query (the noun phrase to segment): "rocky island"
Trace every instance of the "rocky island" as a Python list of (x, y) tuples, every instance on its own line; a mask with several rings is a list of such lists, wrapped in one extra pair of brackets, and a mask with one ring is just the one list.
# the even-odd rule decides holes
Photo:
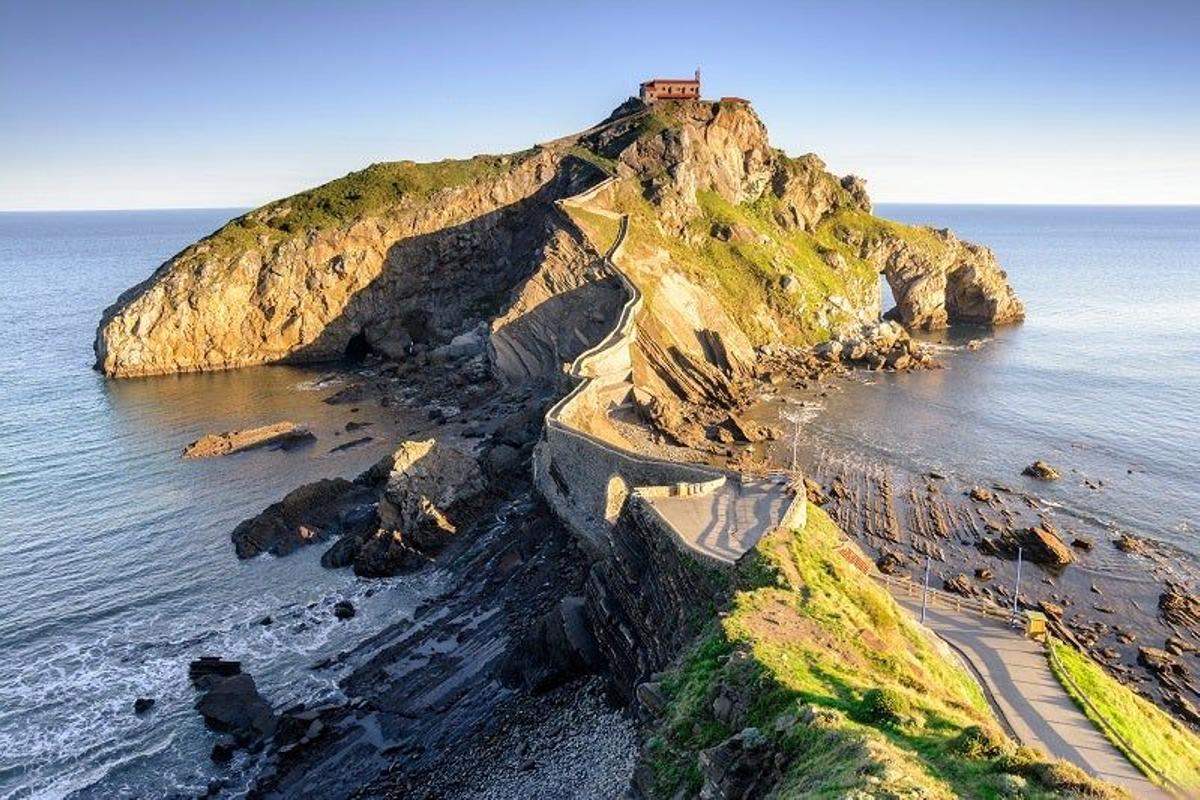
[[(749, 414), (759, 389), (784, 383), (816, 385), (848, 369), (905, 370), (937, 366), (912, 332), (959, 324), (996, 325), (1021, 321), (1025, 311), (992, 253), (945, 230), (904, 225), (876, 217), (861, 179), (832, 175), (816, 155), (792, 157), (771, 146), (763, 122), (746, 101), (660, 100), (643, 94), (590, 129), (513, 154), (425, 164), (383, 163), (245, 214), (175, 256), (105, 311), (95, 342), (97, 370), (117, 378), (270, 364), (365, 359), (369, 376), (328, 401), (423, 406), (439, 430), (435, 438), (398, 442), (395, 453), (352, 480), (336, 477), (300, 488), (231, 532), (241, 559), (320, 545), (323, 565), (374, 579), (440, 566), (448, 581), (437, 599), (337, 661), (351, 665), (334, 706), (279, 711), (254, 745), (255, 796), (388, 797), (562, 797), (565, 784), (597, 797), (1120, 797), (1124, 791), (1014, 739), (958, 656), (896, 603), (877, 575), (909, 555), (880, 553), (880, 528), (855, 524), (854, 483), (845, 475), (803, 476), (763, 461), (763, 451), (781, 432)], [(979, 536), (1001, 561), (1018, 545), (1068, 565), (1076, 556), (1049, 526), (1008, 526)], [(1180, 656), (1162, 651), (1174, 704), (1153, 696), (1185, 720), (1194, 686)], [(1181, 587), (1167, 605), (1186, 653), (1200, 628), (1197, 599)], [(879, 276), (888, 282), (897, 306), (880, 309)], [(1089, 644), (1065, 627), (1057, 631), (1083, 651)], [(982, 488), (973, 502), (1007, 508)]]

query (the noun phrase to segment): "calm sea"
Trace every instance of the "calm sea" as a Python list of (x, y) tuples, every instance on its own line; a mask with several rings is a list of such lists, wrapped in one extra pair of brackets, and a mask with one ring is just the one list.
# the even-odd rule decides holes
[[(1200, 207), (1086, 207), (881, 205), (876, 213), (897, 220), (952, 228), (960, 237), (992, 247), (1027, 308), (1027, 322), (990, 331), (969, 328), (927, 336), (945, 370), (901, 375), (861, 374), (806, 425), (804, 438), (810, 447), (853, 453), (915, 471), (935, 470), (970, 481), (1029, 488), (1067, 513), (1103, 525), (1170, 542), (1195, 556), (1200, 554), (1200, 320)], [(1021, 468), (1040, 457), (1061, 469), (1064, 479), (1048, 484), (1021, 478)], [(982, 349), (969, 351), (964, 344), (975, 337), (987, 340)]]
[[(319, 372), (274, 366), (216, 374), (110, 381), (92, 371), (91, 343), (100, 313), (122, 290), (147, 276), (162, 260), (231, 217), (233, 210), (0, 215), (0, 679), (0, 797), (160, 797), (177, 790), (193, 795), (219, 773), (207, 757), (213, 740), (192, 707), (196, 696), (186, 678), (187, 661), (205, 653), (242, 659), (267, 697), (280, 704), (331, 696), (336, 675), (307, 668), (394, 621), (432, 587), (432, 576), (372, 584), (319, 566), (320, 547), (284, 558), (237, 562), (228, 536), (233, 527), (301, 483), (332, 475), (353, 476), (384, 454), (398, 436), (379, 408), (323, 405)], [(206, 461), (182, 461), (180, 447), (201, 434), (285, 419), (313, 426), (319, 441), (302, 452), (257, 452)], [(334, 621), (330, 606), (342, 597), (351, 597), (361, 612), (349, 622)], [(368, 433), (376, 439), (363, 447), (330, 454), (334, 445)], [(140, 695), (157, 699), (151, 714), (135, 717), (131, 705)], [(352, 435), (340, 431), (351, 418), (376, 424)]]
[[(211, 740), (193, 709), (185, 663), (211, 652), (245, 660), (267, 696), (280, 704), (334, 694), (336, 675), (307, 668), (402, 615), (434, 587), (435, 575), (371, 584), (318, 567), (319, 548), (282, 559), (236, 562), (227, 536), (234, 525), (302, 482), (328, 475), (352, 475), (383, 454), (394, 437), (385, 420), (320, 403), (319, 372), (279, 368), (113, 382), (92, 372), (91, 342), (101, 309), (170, 254), (221, 224), (233, 211), (0, 214), (0, 726), (0, 797), (154, 797), (202, 790), (217, 772), (206, 759)], [(883, 206), (878, 213), (897, 219), (943, 225), (995, 249), (1028, 308), (1029, 322), (1001, 330), (978, 352), (958, 347), (979, 331), (940, 337), (946, 371), (871, 378), (876, 385), (852, 384), (807, 428), (812, 439), (920, 469), (937, 468), (975, 480), (1013, 483), (1023, 464), (1042, 457), (1067, 470), (1068, 477), (1043, 492), (1076, 511), (1199, 552), (1200, 484), (1195, 475), (1200, 437), (1200, 209)], [(300, 453), (259, 452), (213, 461), (183, 462), (178, 450), (201, 433), (284, 419), (314, 425), (319, 444)], [(331, 455), (337, 432), (352, 417), (376, 422), (377, 441), (366, 447)], [(329, 609), (341, 596), (352, 596), (363, 612), (347, 623), (334, 624)], [(137, 718), (131, 706), (139, 695), (158, 700), (151, 714)], [(1100, 492), (1082, 486), (1084, 477), (1105, 482)]]

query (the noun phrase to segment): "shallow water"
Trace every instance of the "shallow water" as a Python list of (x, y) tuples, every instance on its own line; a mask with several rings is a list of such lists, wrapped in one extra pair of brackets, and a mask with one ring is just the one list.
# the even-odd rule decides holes
[[(1200, 554), (1200, 482), (1195, 475), (1200, 447), (1200, 237), (1200, 208), (1137, 208), (883, 205), (876, 210), (883, 217), (953, 228), (962, 238), (992, 246), (1027, 308), (1027, 322), (990, 331), (966, 328), (928, 337), (946, 370), (897, 375), (860, 373), (803, 425), (805, 448), (846, 451), (916, 471), (933, 469), (971, 481), (1026, 488), (1080, 517), (1172, 543), (1195, 555)], [(1063, 480), (1045, 484), (1020, 476), (1021, 468), (1040, 457), (1063, 470)], [(981, 350), (969, 351), (964, 344), (973, 337), (987, 339)], [(1099, 490), (1084, 486), (1085, 479), (1104, 484)]]
[[(280, 706), (333, 693), (336, 674), (306, 668), (405, 615), (436, 581), (436, 575), (379, 583), (319, 567), (320, 546), (280, 559), (236, 560), (229, 538), (230, 529), (302, 482), (333, 475), (354, 476), (388, 451), (398, 425), (417, 421), (366, 404), (357, 412), (320, 402), (334, 389), (320, 383), (320, 371), (281, 367), (118, 381), (106, 380), (92, 370), (91, 338), (103, 307), (172, 253), (230, 217), (230, 210), (141, 213), (0, 214), (0, 314), (5, 342), (0, 350), (0, 741), (0, 797), (156, 797), (178, 789), (202, 789), (217, 771), (206, 757), (213, 740), (192, 708), (196, 696), (185, 678), (187, 661), (203, 653), (244, 660), (266, 696)], [(319, 440), (299, 452), (259, 451), (218, 459), (185, 462), (178, 456), (183, 445), (206, 432), (285, 420), (311, 425)], [(345, 595), (353, 598), (361, 613), (346, 623), (332, 620), (331, 605)], [(131, 703), (139, 696), (154, 697), (158, 704), (144, 717), (134, 716)], [(330, 448), (366, 434), (375, 441), (338, 454)], [(351, 435), (341, 430), (350, 419), (375, 424)], [(275, 624), (257, 624), (267, 614)]]

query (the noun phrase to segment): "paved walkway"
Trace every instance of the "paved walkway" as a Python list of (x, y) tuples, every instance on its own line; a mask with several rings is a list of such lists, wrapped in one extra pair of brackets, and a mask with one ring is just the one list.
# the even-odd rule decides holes
[[(1147, 798), (1170, 800), (1170, 796), (1154, 785), (1117, 750), (1071, 700), (1051, 670), (1042, 645), (1012, 631), (1003, 622), (972, 614), (941, 609), (928, 609), (925, 624), (956, 649), (970, 664), (1002, 719), (1021, 743), (1036, 747), (1076, 765), (1095, 776), (1128, 789), (1139, 800)], [(916, 615), (920, 615), (920, 599), (898, 596), (897, 600)]]
[(652, 504), (681, 535), (697, 550), (720, 560), (732, 563), (754, 546), (763, 535), (779, 524), (791, 500), (786, 481), (744, 477), (740, 480), (731, 478), (723, 487), (707, 495), (652, 499)]

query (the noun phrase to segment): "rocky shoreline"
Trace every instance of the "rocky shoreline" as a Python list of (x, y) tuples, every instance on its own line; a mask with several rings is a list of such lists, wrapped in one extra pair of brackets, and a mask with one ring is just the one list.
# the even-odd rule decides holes
[[(1053, 630), (1103, 664), (1115, 677), (1193, 728), (1200, 731), (1200, 585), (1200, 563), (1177, 548), (1076, 517), (1029, 491), (1017, 488), (1021, 474), (1051, 481), (1059, 470), (1041, 461), (1029, 466), (1013, 465), (1013, 485), (988, 484), (929, 471), (918, 474), (853, 451), (807, 448), (802, 434), (799, 463), (805, 472), (811, 500), (821, 506), (876, 559), (880, 571), (921, 581), (926, 558), (932, 563), (932, 587), (969, 597), (986, 599), (1003, 608), (1012, 608), (1018, 546), (1025, 557), (1018, 606), (1046, 612)], [(837, 396), (839, 377), (793, 390), (788, 395), (820, 413), (822, 397)], [(755, 456), (777, 468), (788, 466), (792, 453), (778, 441)], [(749, 415), (755, 420), (778, 413), (759, 406)]]

